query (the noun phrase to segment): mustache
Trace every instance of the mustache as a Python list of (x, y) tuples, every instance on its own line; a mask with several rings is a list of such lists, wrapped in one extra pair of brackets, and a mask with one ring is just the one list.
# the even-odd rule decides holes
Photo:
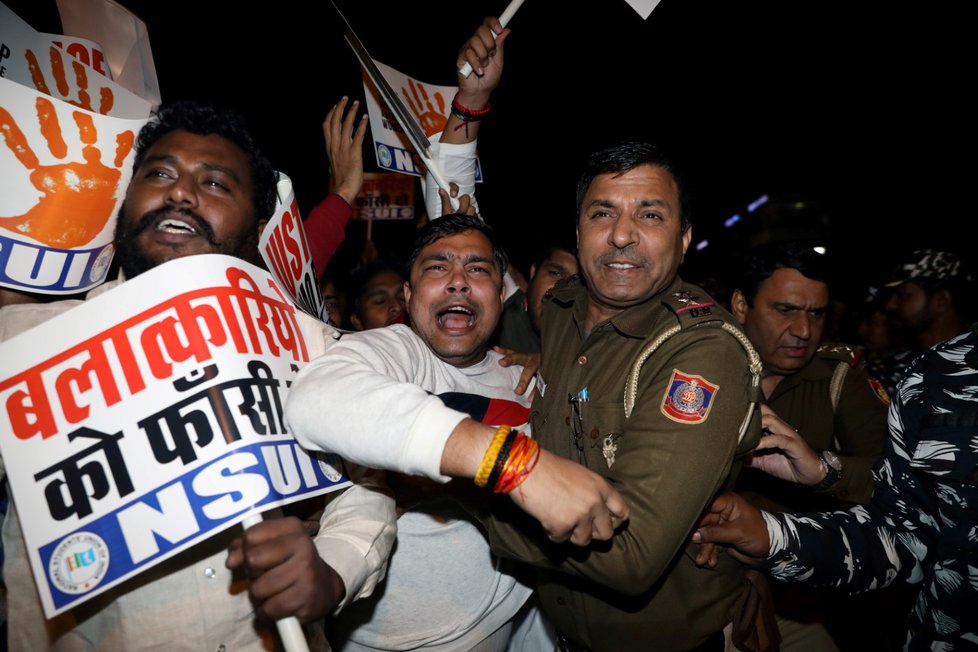
[(126, 235), (130, 237), (134, 237), (146, 230), (153, 227), (163, 219), (181, 219), (191, 223), (197, 232), (204, 237), (213, 245), (218, 245), (215, 234), (209, 223), (196, 213), (185, 208), (162, 207), (144, 213), (135, 224), (128, 229)]
[(611, 262), (626, 262), (634, 264), (638, 266), (646, 267), (650, 265), (649, 259), (644, 256), (638, 255), (633, 251), (626, 249), (616, 249), (599, 255), (595, 261), (600, 265), (604, 265)]

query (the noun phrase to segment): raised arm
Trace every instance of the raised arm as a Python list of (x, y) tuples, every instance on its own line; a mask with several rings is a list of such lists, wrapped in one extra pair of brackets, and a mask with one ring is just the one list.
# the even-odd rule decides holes
[(367, 117), (365, 113), (358, 119), (356, 114), (360, 104), (357, 99), (350, 103), (347, 97), (343, 97), (328, 113), (323, 123), (322, 127), (331, 169), (330, 192), (337, 194), (349, 204), (353, 203), (362, 186), (364, 175), (362, 147), (366, 133)]
[(312, 210), (303, 222), (317, 274), (321, 277), (329, 262), (345, 238), (345, 229), (352, 212), (352, 205), (363, 183), (363, 166), (362, 147), (366, 131), (367, 121), (366, 113), (357, 119), (358, 100), (350, 104), (347, 97), (343, 97), (328, 113), (322, 125), (331, 172), (330, 183), (330, 194)]
[[(503, 29), (496, 17), (487, 17), (475, 32), (458, 51), (455, 66), (456, 70), (466, 61), (473, 65), (474, 73), (466, 77), (457, 74), (459, 90), (453, 100), (450, 115), (443, 131), (432, 144), (431, 153), (434, 161), (449, 182), (455, 182), (459, 188), (459, 195), (469, 195), (475, 205), (476, 145), (481, 120), (490, 112), (490, 96), (500, 82), (503, 68), (503, 52), (510, 29)], [(425, 204), (429, 217), (433, 219), (443, 214), (438, 186), (429, 174), (425, 180)], [(498, 39), (493, 39), (493, 33), (498, 34)]]
[(504, 43), (511, 30), (503, 28), (496, 17), (486, 17), (476, 31), (459, 50), (456, 67), (460, 68), (465, 61), (472, 65), (474, 73), (467, 77), (457, 74), (459, 90), (453, 101), (451, 114), (439, 142), (459, 144), (477, 140), (481, 117), (490, 110), (490, 98), (501, 79), (504, 61)]

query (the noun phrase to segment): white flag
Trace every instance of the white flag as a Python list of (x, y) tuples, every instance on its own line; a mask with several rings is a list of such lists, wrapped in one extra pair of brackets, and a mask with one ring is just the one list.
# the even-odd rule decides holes
[(143, 21), (113, 0), (56, 0), (65, 34), (91, 39), (101, 45), (108, 60), (113, 80), (154, 105), (161, 104), (161, 95), (147, 30)]
[[(659, 4), (660, 0), (625, 0), (643, 19), (647, 19), (654, 9)], [(60, 4), (63, 0), (59, 0)]]

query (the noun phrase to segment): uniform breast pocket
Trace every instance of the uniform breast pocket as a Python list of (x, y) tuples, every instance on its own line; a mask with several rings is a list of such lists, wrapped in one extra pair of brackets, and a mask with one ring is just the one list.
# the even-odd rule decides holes
[(611, 469), (626, 447), (624, 424), (625, 420), (622, 403), (609, 404), (584, 403), (581, 408), (579, 441), (587, 460), (588, 467), (594, 469)]
[(923, 472), (939, 476), (944, 481), (954, 481), (973, 486), (978, 485), (978, 451), (975, 446), (978, 441), (978, 429), (972, 427), (948, 427), (924, 429), (912, 455), (910, 466)]

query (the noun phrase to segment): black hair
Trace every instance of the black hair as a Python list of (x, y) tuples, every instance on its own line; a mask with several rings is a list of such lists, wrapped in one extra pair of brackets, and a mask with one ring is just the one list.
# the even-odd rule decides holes
[(683, 233), (691, 226), (690, 203), (684, 188), (684, 184), (676, 168), (676, 164), (658, 147), (648, 143), (636, 141), (628, 141), (594, 152), (588, 157), (584, 171), (579, 178), (577, 185), (576, 205), (578, 219), (581, 213), (585, 196), (590, 186), (596, 177), (603, 174), (622, 174), (644, 165), (659, 167), (672, 175), (678, 189), (681, 229)]
[(137, 139), (134, 163), (134, 170), (139, 168), (149, 150), (160, 138), (173, 131), (181, 130), (200, 136), (217, 135), (237, 145), (246, 155), (251, 165), (254, 215), (256, 222), (269, 219), (274, 212), (277, 195), (277, 174), (270, 162), (262, 153), (249, 131), (244, 117), (234, 111), (219, 108), (204, 102), (189, 100), (182, 100), (161, 105), (154, 112), (150, 120), (141, 130)]
[(489, 241), (492, 247), (494, 257), (499, 265), (501, 275), (506, 272), (508, 263), (506, 254), (498, 244), (491, 228), (481, 218), (461, 213), (450, 213), (429, 222), (419, 231), (414, 241), (413, 248), (405, 268), (405, 277), (410, 279), (410, 272), (415, 261), (424, 247), (440, 239), (468, 231), (477, 231), (483, 234)]
[(753, 302), (762, 283), (773, 275), (776, 270), (784, 268), (795, 269), (807, 278), (825, 283), (830, 289), (830, 266), (825, 256), (814, 250), (813, 245), (798, 241), (777, 241), (755, 246), (748, 250), (743, 263), (737, 288), (743, 293), (747, 305), (753, 307)]

